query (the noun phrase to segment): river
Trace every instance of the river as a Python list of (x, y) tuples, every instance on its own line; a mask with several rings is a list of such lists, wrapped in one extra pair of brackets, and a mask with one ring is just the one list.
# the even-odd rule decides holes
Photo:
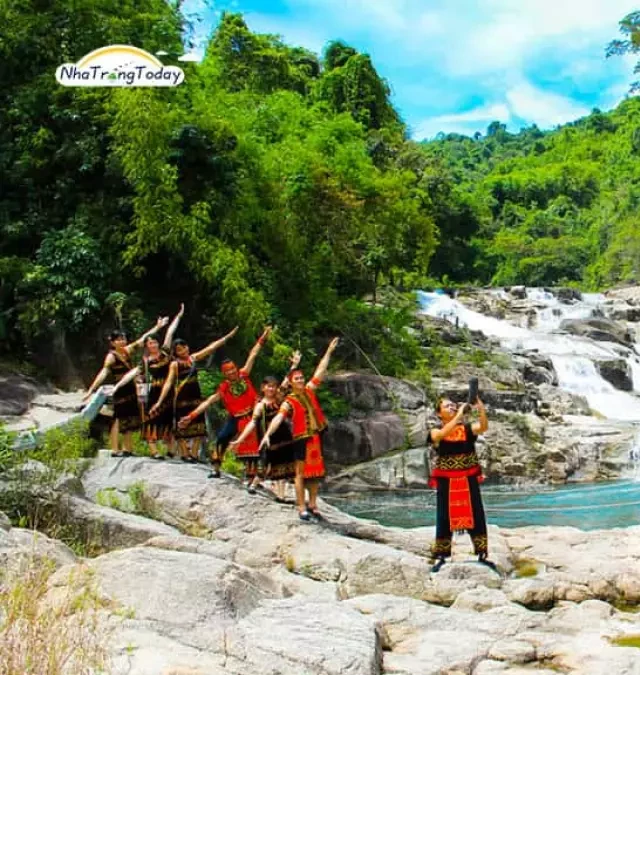
[[(640, 525), (640, 480), (616, 480), (586, 485), (570, 485), (558, 487), (541, 487), (528, 491), (517, 490), (509, 486), (484, 486), (482, 490), (488, 523), (506, 527), (517, 527), (531, 525), (573, 526), (584, 530), (603, 529)], [(384, 524), (406, 528), (435, 525), (435, 490), (369, 492), (347, 495), (328, 495), (326, 500), (341, 510), (362, 518), (372, 519)]]

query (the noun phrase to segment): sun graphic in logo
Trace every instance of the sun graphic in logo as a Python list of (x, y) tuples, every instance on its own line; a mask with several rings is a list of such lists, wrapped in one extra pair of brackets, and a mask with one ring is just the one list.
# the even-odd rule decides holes
[(149, 87), (175, 87), (184, 81), (184, 73), (182, 69), (174, 66), (164, 66), (159, 59), (141, 48), (125, 45), (111, 45), (93, 50), (76, 63), (66, 63), (56, 69), (56, 78), (59, 83), (66, 86)]

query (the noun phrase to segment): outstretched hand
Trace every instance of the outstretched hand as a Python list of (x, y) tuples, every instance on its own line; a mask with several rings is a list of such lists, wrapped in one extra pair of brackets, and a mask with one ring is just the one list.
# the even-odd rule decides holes
[(270, 446), (270, 437), (266, 435), (265, 435), (261, 441), (259, 447), (260, 450), (263, 450), (265, 448), (269, 448)]
[(178, 423), (178, 428), (182, 430), (184, 430), (189, 424), (191, 420), (189, 416), (185, 416), (179, 420)]
[(328, 350), (331, 354), (336, 349), (340, 342), (340, 338), (339, 337), (335, 337), (330, 341), (328, 348)]
[(157, 320), (156, 329), (160, 329), (168, 325), (170, 319), (168, 316), (164, 317), (159, 316)]

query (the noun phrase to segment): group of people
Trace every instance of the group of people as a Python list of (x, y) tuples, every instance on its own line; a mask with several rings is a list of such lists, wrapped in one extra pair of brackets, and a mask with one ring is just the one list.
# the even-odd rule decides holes
[[(110, 436), (112, 456), (131, 456), (133, 433), (141, 429), (153, 459), (163, 459), (158, 443), (166, 444), (166, 457), (179, 456), (184, 462), (197, 462), (206, 433), (205, 411), (216, 402), (222, 404), (228, 417), (216, 434), (211, 456), (212, 470), (209, 476), (218, 478), (226, 450), (230, 447), (244, 464), (248, 491), (254, 495), (261, 478), (273, 482), (276, 499), (284, 503), (284, 483), (294, 481), (297, 507), (300, 519), (306, 521), (321, 517), (317, 505), (319, 483), (325, 475), (322, 438), (327, 422), (316, 393), (325, 376), (331, 356), (340, 341), (334, 337), (308, 382), (299, 366), (300, 352), (293, 352), (287, 374), (282, 380), (266, 375), (257, 391), (251, 379), (254, 364), (272, 329), (267, 325), (240, 368), (231, 358), (223, 358), (220, 366), (224, 378), (214, 393), (204, 400), (198, 378), (198, 364), (224, 346), (236, 334), (238, 327), (194, 353), (185, 340), (173, 338), (185, 310), (183, 305), (174, 318), (160, 317), (154, 327), (130, 344), (122, 330), (110, 334), (110, 348), (103, 365), (87, 392), (86, 400), (110, 377), (115, 382), (112, 392), (114, 415)], [(478, 559), (495, 570), (495, 565), (488, 558), (487, 525), (479, 486), (483, 479), (475, 445), (477, 437), (489, 427), (485, 407), (479, 399), (474, 403), (480, 419), (468, 424), (469, 403), (460, 405), (442, 397), (435, 407), (441, 426), (430, 430), (426, 440), (433, 446), (437, 459), (429, 484), (437, 489), (436, 536), (432, 548), (432, 572), (438, 572), (451, 555), (453, 532), (468, 530)], [(133, 366), (132, 355), (142, 349), (141, 363)], [(167, 328), (161, 342), (159, 330)]]
[[(204, 400), (198, 378), (198, 365), (222, 347), (236, 334), (238, 327), (199, 350), (192, 353), (187, 341), (173, 337), (185, 311), (182, 305), (175, 318), (161, 317), (153, 328), (130, 344), (122, 330), (114, 331), (109, 337), (110, 348), (102, 367), (85, 395), (86, 402), (108, 379), (112, 380), (113, 419), (110, 434), (112, 456), (131, 456), (133, 452), (133, 434), (140, 430), (153, 459), (164, 459), (159, 446), (161, 441), (166, 447), (166, 456), (190, 463), (198, 462), (202, 444), (207, 437), (205, 411), (216, 402), (222, 404), (228, 417), (216, 436), (211, 456), (212, 468), (210, 477), (218, 478), (226, 450), (230, 447), (244, 465), (248, 491), (254, 495), (261, 478), (273, 482), (277, 501), (285, 502), (284, 485), (287, 480), (294, 482), (299, 518), (306, 522), (320, 517), (317, 502), (319, 484), (325, 474), (322, 439), (327, 422), (316, 393), (326, 374), (330, 359), (339, 342), (338, 337), (332, 340), (309, 381), (299, 366), (300, 352), (292, 354), (287, 375), (281, 380), (269, 375), (262, 380), (259, 394), (250, 377), (258, 355), (272, 330), (267, 325), (240, 368), (231, 358), (223, 358), (220, 365), (224, 379), (213, 394)], [(134, 366), (132, 359), (136, 350), (143, 350), (140, 362)], [(166, 328), (162, 342), (158, 333)]]

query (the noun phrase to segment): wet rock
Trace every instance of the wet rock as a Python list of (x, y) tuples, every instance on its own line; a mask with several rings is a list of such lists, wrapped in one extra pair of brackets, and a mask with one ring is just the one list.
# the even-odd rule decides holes
[(597, 362), (596, 365), (602, 377), (609, 382), (616, 388), (623, 391), (633, 391), (633, 381), (631, 368), (628, 362), (623, 359), (611, 359)]

